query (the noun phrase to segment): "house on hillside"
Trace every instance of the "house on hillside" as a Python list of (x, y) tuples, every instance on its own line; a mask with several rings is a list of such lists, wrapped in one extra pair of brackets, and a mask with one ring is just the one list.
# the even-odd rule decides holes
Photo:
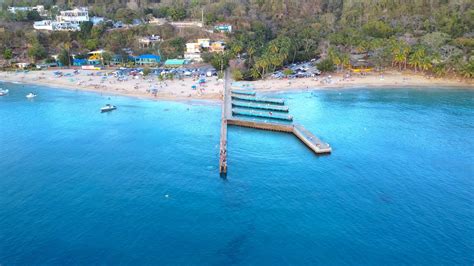
[(184, 58), (187, 60), (191, 61), (200, 62), (202, 61), (201, 54), (201, 45), (197, 42), (195, 43), (186, 43), (186, 51), (184, 55)]
[(60, 11), (60, 15), (57, 16), (56, 19), (59, 22), (69, 22), (75, 24), (80, 24), (78, 23), (89, 21), (89, 16), (88, 9), (83, 7), (81, 8), (76, 8), (72, 10)]
[(212, 42), (209, 48), (209, 52), (213, 52), (220, 53), (224, 52), (224, 51), (226, 47), (225, 43), (222, 41), (215, 41), (217, 42)]
[(24, 12), (37, 11), (39, 15), (43, 17), (48, 16), (48, 12), (45, 9), (43, 5), (37, 5), (33, 7), (8, 7), (8, 9), (7, 9), (10, 13), (15, 14), (18, 12)]
[(186, 43), (186, 53), (201, 53), (201, 47), (199, 43)]
[(218, 32), (231, 33), (232, 31), (232, 26), (228, 24), (218, 24), (220, 25), (216, 25), (214, 28), (215, 31)]
[(52, 31), (53, 29), (53, 21), (49, 20), (44, 20), (40, 21), (35, 21), (33, 25), (34, 29), (39, 30), (47, 30)]
[(140, 48), (144, 48), (142, 49), (149, 48), (154, 48), (161, 40), (160, 36), (156, 35), (149, 35), (151, 36), (146, 36), (141, 38), (138, 40)]
[(56, 16), (56, 20), (48, 20), (36, 21), (33, 25), (34, 29), (38, 30), (59, 31), (80, 31), (80, 23), (87, 21), (89, 21), (89, 17), (87, 8), (77, 8), (72, 10), (60, 11), (60, 15)]
[(31, 64), (32, 63), (26, 62), (22, 62), (20, 63), (16, 63), (15, 66), (20, 69), (24, 69), (28, 68)]
[(201, 38), (203, 39), (197, 39), (197, 43), (203, 48), (209, 48), (209, 47), (211, 43), (210, 39), (206, 38)]
[(151, 54), (145, 54), (135, 57), (135, 64), (143, 66), (147, 66), (158, 65), (161, 61), (161, 57), (157, 55)]
[(93, 65), (98, 65), (103, 63), (103, 53), (106, 51), (102, 50), (95, 50), (97, 51), (92, 51), (88, 53), (88, 64)]
[(80, 25), (76, 23), (68, 22), (62, 22), (47, 20), (41, 20), (43, 21), (38, 21), (34, 22), (33, 27), (33, 28), (37, 30), (58, 31), (79, 31), (80, 29)]

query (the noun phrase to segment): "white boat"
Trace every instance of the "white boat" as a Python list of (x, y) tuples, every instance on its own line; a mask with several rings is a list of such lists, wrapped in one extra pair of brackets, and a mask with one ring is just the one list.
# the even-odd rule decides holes
[(8, 94), (9, 92), (9, 90), (7, 89), (1, 89), (0, 87), (0, 96), (4, 96)]
[(26, 95), (26, 99), (27, 98), (31, 99), (36, 97), (37, 95), (31, 92), (30, 93)]
[(113, 105), (107, 104), (105, 106), (101, 108), (101, 112), (109, 112), (114, 110), (118, 108), (117, 107)]

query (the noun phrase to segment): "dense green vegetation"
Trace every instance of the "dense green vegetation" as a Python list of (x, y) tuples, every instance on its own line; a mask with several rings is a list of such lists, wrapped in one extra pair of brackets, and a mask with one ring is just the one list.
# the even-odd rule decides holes
[[(439, 76), (455, 73), (471, 79), (474, 75), (474, 5), (472, 0), (291, 0), (139, 0), (42, 0), (22, 1), (4, 0), (3, 9), (13, 2), (17, 5), (45, 4), (48, 8), (54, 5), (64, 8), (75, 6), (89, 6), (91, 15), (104, 16), (111, 19), (129, 22), (136, 18), (147, 20), (151, 16), (173, 20), (200, 19), (203, 11), (205, 23), (227, 22), (232, 24), (236, 30), (228, 37), (229, 48), (225, 54), (206, 56), (207, 60), (218, 68), (225, 67), (229, 64), (234, 68), (233, 75), (246, 79), (259, 78), (291, 62), (307, 60), (321, 56), (324, 60), (318, 63), (320, 68), (327, 71), (343, 71), (351, 65), (351, 57), (355, 54), (365, 54), (376, 69), (394, 68), (428, 72)], [(46, 58), (48, 54), (71, 50), (75, 53), (82, 53), (99, 48), (105, 48), (113, 53), (122, 54), (124, 48), (145, 52), (136, 45), (136, 37), (145, 34), (158, 34), (166, 40), (158, 48), (147, 50), (154, 52), (159, 49), (164, 57), (175, 57), (183, 54), (185, 41), (200, 36), (195, 31), (188, 34), (178, 31), (169, 25), (159, 26), (141, 26), (126, 30), (110, 31), (106, 25), (92, 27), (88, 25), (81, 26), (81, 32), (37, 33), (28, 28), (11, 26), (13, 22), (38, 20), (36, 14), (23, 14), (16, 17), (2, 10), (1, 16), (6, 26), (12, 29), (0, 33), (0, 54), (5, 58), (13, 51), (13, 56), (18, 56), (18, 48), (27, 47), (27, 56), (36, 61)]]

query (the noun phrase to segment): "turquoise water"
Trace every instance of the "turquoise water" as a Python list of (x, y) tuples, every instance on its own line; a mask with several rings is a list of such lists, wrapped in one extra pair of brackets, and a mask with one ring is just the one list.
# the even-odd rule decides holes
[[(474, 254), (474, 91), (459, 89), (359, 89), (304, 92), (283, 94), (296, 121), (303, 124), (333, 147), (331, 156), (317, 157), (292, 135), (233, 127), (229, 129), (229, 171), (227, 180), (219, 179), (218, 168), (220, 106), (215, 104), (194, 102), (188, 103), (158, 102), (98, 94), (0, 83), (11, 91), (9, 96), (0, 98), (0, 265), (37, 264), (153, 264), (157, 265), (184, 264), (218, 265), (347, 264), (381, 265), (418, 264), (452, 264), (473, 265)], [(119, 106), (116, 112), (101, 114), (98, 108), (109, 102)], [(24, 97), (31, 90), (40, 95), (31, 102)]]

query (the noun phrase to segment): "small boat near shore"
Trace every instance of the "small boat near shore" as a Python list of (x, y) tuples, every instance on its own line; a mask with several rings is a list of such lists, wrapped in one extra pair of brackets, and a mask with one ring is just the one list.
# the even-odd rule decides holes
[(36, 94), (35, 94), (31, 92), (25, 96), (27, 97), (25, 98), (31, 99), (36, 97), (38, 95)]
[(9, 92), (9, 90), (7, 89), (1, 89), (0, 87), (0, 96), (4, 96), (8, 94)]
[(117, 107), (115, 105), (107, 104), (105, 106), (101, 108), (101, 110), (102, 114), (104, 112), (109, 112), (117, 109)]

